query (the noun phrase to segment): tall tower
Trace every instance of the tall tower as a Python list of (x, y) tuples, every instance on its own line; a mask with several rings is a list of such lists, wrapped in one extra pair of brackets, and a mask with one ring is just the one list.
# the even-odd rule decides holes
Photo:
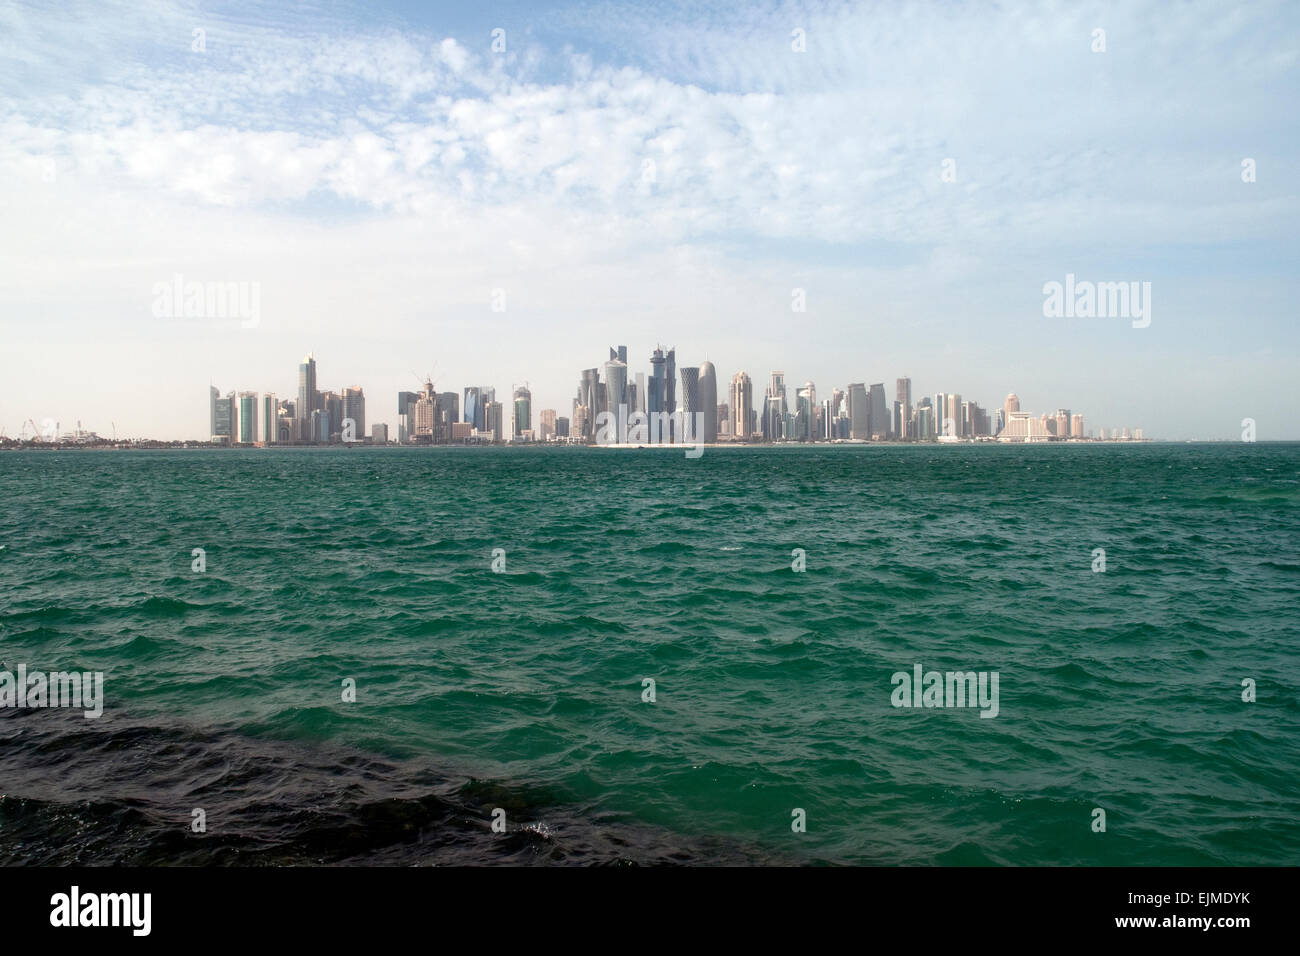
[(753, 389), (751, 379), (743, 370), (733, 376), (730, 389), (731, 423), (731, 434), (734, 440), (748, 441), (753, 439), (751, 424), (753, 419)]
[(704, 407), (701, 400), (699, 382), (700, 371), (698, 367), (685, 366), (681, 369), (683, 406), (682, 410), (685, 416), (683, 427), (684, 431), (683, 440), (688, 436), (695, 441), (701, 441), (704, 428), (704, 420), (709, 416), (701, 415), (698, 429), (696, 414), (704, 412)]
[(313, 354), (308, 354), (299, 365), (298, 386), (298, 398), (295, 407), (295, 415), (302, 422), (308, 422), (312, 411), (320, 408), (317, 390), (317, 373), (316, 362)]
[(713, 364), (706, 360), (699, 368), (698, 384), (700, 409), (704, 414), (704, 423), (703, 434), (698, 438), (706, 444), (717, 443), (717, 394), (716, 373)]
[(514, 437), (520, 437), (524, 431), (532, 431), (531, 404), (531, 391), (525, 386), (520, 386), (514, 390), (513, 396), (514, 408), (514, 424), (513, 433)]

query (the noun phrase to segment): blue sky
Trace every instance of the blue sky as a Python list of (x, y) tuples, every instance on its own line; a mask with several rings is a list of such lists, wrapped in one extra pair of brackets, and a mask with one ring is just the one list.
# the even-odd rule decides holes
[[(300, 356), (316, 352), (322, 388), (365, 387), (370, 421), (394, 421), (395, 392), (431, 371), (442, 389), (529, 382), (535, 405), (568, 414), (580, 369), (603, 362), (607, 345), (628, 344), (636, 372), (657, 343), (676, 346), (679, 364), (714, 361), (721, 390), (738, 369), (763, 383), (772, 368), (828, 397), (832, 387), (912, 376), (915, 395), (954, 391), (994, 408), (1013, 390), (1028, 411), (1081, 411), (1090, 426), (1139, 426), (1158, 438), (1235, 438), (1251, 416), (1261, 438), (1300, 439), (1291, 399), (1300, 359), (1297, 325), (1297, 8), (1292, 4), (1135, 3), (619, 4), (215, 4), (111, 2), (0, 5), (0, 315), (0, 423), (13, 435), (28, 417), (163, 438), (204, 438), (207, 386), (292, 395)], [(1151, 282), (1152, 320), (1044, 318), (1043, 286), (1070, 273), (1082, 280)], [(255, 328), (215, 317), (160, 318), (151, 310), (156, 285), (180, 273), (188, 281), (258, 283), (261, 311)], [(791, 312), (792, 289), (805, 289), (807, 312)], [(1245, 158), (1255, 161), (1255, 182), (1242, 182)], [(493, 290), (504, 290), (505, 311), (492, 311)]]

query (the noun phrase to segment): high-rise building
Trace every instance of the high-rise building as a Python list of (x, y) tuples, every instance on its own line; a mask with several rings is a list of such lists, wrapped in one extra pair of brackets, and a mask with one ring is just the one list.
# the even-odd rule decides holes
[(258, 396), (256, 392), (245, 391), (238, 394), (238, 415), (239, 427), (238, 442), (242, 444), (255, 444), (259, 439), (257, 427), (258, 405)]
[(539, 428), (541, 441), (553, 440), (556, 436), (556, 410), (552, 409), (544, 409), (540, 411)]
[(1016, 393), (1012, 392), (1006, 396), (1003, 407), (1004, 415), (1004, 421), (1009, 422), (1012, 414), (1020, 411), (1020, 402)]
[(1055, 414), (1055, 426), (1052, 432), (1060, 439), (1065, 439), (1070, 437), (1070, 427), (1071, 413), (1069, 409), (1058, 409)]
[(518, 386), (513, 393), (513, 415), (514, 419), (512, 435), (517, 438), (522, 436), (524, 432), (532, 430), (531, 400), (531, 391), (525, 386)]
[(351, 430), (352, 440), (359, 442), (364, 441), (365, 435), (365, 399), (363, 389), (358, 386), (344, 388), (342, 396), (342, 420), (340, 424), (340, 431), (346, 428), (346, 422), (349, 418), (352, 422)]
[(217, 388), (210, 386), (210, 438), (214, 443), (223, 441), (233, 443), (234, 439), (232, 428), (232, 405), (230, 399), (222, 396)]
[(865, 440), (870, 438), (870, 407), (868, 393), (864, 383), (850, 383), (847, 387), (847, 394), (848, 414), (850, 425), (850, 437), (855, 440)]
[(555, 419), (555, 433), (557, 438), (568, 438), (570, 434), (570, 420), (566, 417), (560, 416)]
[(753, 401), (753, 391), (751, 378), (745, 372), (739, 371), (733, 377), (730, 388), (731, 425), (730, 430), (732, 440), (745, 441), (752, 441)]
[(704, 412), (700, 391), (700, 367), (685, 366), (681, 368), (682, 388), (682, 410), (684, 414), (684, 431), (683, 440), (702, 441), (708, 417)]
[(635, 392), (636, 404), (635, 409), (630, 408), (630, 411), (634, 410), (643, 413), (647, 412), (647, 399), (646, 378), (644, 372), (637, 372), (635, 376)]
[[(628, 371), (626, 363), (614, 357), (605, 363), (605, 379), (604, 388), (605, 394), (604, 409), (617, 418), (620, 405), (627, 404), (627, 379)], [(612, 348), (611, 353), (617, 354)], [(622, 347), (625, 353), (626, 348)]]
[(675, 349), (671, 348), (665, 354), (665, 368), (664, 385), (665, 389), (664, 402), (662, 410), (670, 415), (677, 410)]
[(901, 430), (895, 437), (903, 439), (916, 437), (909, 432), (912, 419), (912, 385), (910, 377), (901, 377), (896, 380), (896, 401), (902, 405), (900, 416), (901, 422)]
[(463, 394), (463, 421), (476, 428), (480, 426), (479, 417), (481, 413), (481, 400), (479, 387), (464, 387)]
[(1075, 413), (1071, 417), (1070, 437), (1076, 439), (1080, 439), (1084, 438), (1084, 424), (1082, 414)]
[(385, 445), (388, 441), (388, 428), (387, 424), (377, 423), (372, 426), (371, 435), (371, 443), (374, 445)]
[(877, 441), (886, 440), (889, 436), (891, 411), (891, 407), (887, 402), (883, 383), (873, 383), (870, 388), (869, 402), (871, 421), (870, 427), (871, 439)]
[(430, 380), (426, 380), (424, 387), (418, 397), (414, 407), (414, 430), (409, 440), (423, 444), (428, 444), (434, 441), (437, 422), (437, 395)]
[[(707, 444), (717, 443), (718, 413), (716, 371), (713, 364), (706, 360), (699, 368), (698, 386), (699, 390), (699, 408), (704, 414), (703, 420), (704, 426), (700, 440)], [(722, 418), (725, 418), (725, 406), (723, 406)]]
[(260, 440), (262, 444), (267, 445), (276, 443), (278, 439), (279, 411), (279, 404), (276, 397), (273, 393), (267, 393), (262, 396), (260, 407)]
[(311, 412), (320, 408), (317, 389), (317, 370), (314, 355), (309, 353), (300, 364), (298, 370), (298, 395), (295, 407), (295, 413), (300, 422), (306, 422), (310, 420)]
[(329, 430), (320, 441), (334, 441), (340, 435), (343, 425), (342, 396), (332, 391), (326, 391), (320, 394), (319, 406), (328, 413)]
[(503, 440), (504, 431), (503, 414), (503, 407), (501, 403), (492, 400), (485, 405), (485, 414), (486, 432), (491, 441), (498, 442)]
[[(594, 420), (604, 402), (605, 398), (598, 367), (582, 370), (578, 394), (576, 399), (573, 419), (574, 433), (577, 437), (588, 438), (594, 436)], [(580, 419), (577, 410), (578, 405), (586, 410)]]
[(792, 437), (800, 441), (809, 441), (819, 437), (816, 433), (814, 425), (816, 417), (816, 390), (813, 382), (809, 381), (803, 385), (796, 388), (795, 410)]
[(654, 416), (667, 411), (665, 404), (667, 392), (665, 381), (665, 368), (666, 362), (664, 354), (661, 348), (657, 348), (651, 355), (651, 377), (649, 383), (649, 392), (647, 396), (647, 411), (649, 415)]

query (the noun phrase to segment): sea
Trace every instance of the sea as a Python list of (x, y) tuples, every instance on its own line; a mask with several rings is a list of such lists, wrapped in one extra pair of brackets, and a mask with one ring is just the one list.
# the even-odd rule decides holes
[(1296, 865), (1300, 851), (1300, 443), (851, 445), (710, 447), (701, 455), (580, 447), (311, 448), (0, 452), (0, 671), (102, 673), (102, 716), (0, 696), (0, 864), (266, 865)]

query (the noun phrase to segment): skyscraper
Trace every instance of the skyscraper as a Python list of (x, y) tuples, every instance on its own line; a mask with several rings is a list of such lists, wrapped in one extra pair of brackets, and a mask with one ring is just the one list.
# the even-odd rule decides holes
[(627, 364), (615, 357), (605, 363), (605, 408), (609, 413), (617, 418), (620, 405), (627, 404)]
[(513, 411), (514, 415), (513, 436), (517, 438), (522, 436), (523, 432), (532, 430), (531, 403), (531, 391), (525, 386), (520, 386), (514, 389), (513, 398)]
[(870, 429), (871, 439), (877, 441), (888, 439), (890, 428), (891, 407), (887, 402), (883, 383), (875, 383), (871, 385), (869, 399), (871, 424)]
[(298, 395), (295, 407), (295, 413), (300, 422), (310, 422), (311, 412), (320, 407), (318, 403), (316, 362), (313, 354), (309, 353), (299, 365), (298, 373)]
[(459, 393), (452, 391), (437, 393), (435, 397), (435, 421), (434, 442), (441, 444), (449, 442), (452, 437), (452, 426), (460, 422), (460, 397)]
[(464, 388), (463, 421), (477, 428), (482, 428), (482, 411), (480, 389), (472, 386)]
[(418, 393), (407, 391), (400, 391), (398, 395), (398, 434), (397, 439), (399, 443), (407, 443), (414, 440), (416, 433), (416, 405), (420, 397)]
[(865, 384), (861, 383), (850, 383), (847, 387), (847, 394), (848, 414), (850, 425), (850, 437), (855, 440), (865, 440), (870, 438), (870, 408), (868, 394)]
[(802, 386), (796, 387), (795, 424), (793, 437), (801, 441), (809, 441), (819, 437), (814, 430), (814, 423), (816, 416), (816, 391), (813, 383), (809, 381)]
[(700, 394), (699, 367), (684, 366), (681, 370), (682, 384), (682, 410), (685, 416), (683, 440), (701, 441), (705, 427), (705, 421), (709, 417), (703, 414), (697, 419), (696, 414), (704, 411)]
[[(575, 404), (573, 422), (576, 437), (591, 438), (594, 433), (594, 419), (604, 401), (603, 390), (597, 368), (582, 370), (578, 394)], [(577, 410), (581, 406), (585, 411), (580, 419)]]
[(704, 413), (703, 430), (700, 440), (707, 444), (716, 443), (718, 419), (716, 412), (717, 406), (717, 395), (716, 372), (712, 363), (706, 360), (699, 368), (698, 384), (699, 394), (699, 408)]
[(915, 437), (910, 431), (910, 426), (912, 418), (912, 386), (910, 377), (904, 377), (896, 379), (896, 401), (902, 405), (900, 416), (901, 422), (901, 431), (896, 437), (905, 439)]
[(731, 426), (730, 430), (733, 440), (744, 441), (752, 441), (753, 399), (752, 381), (746, 372), (739, 371), (733, 377), (730, 388)]
[(254, 444), (259, 440), (257, 427), (258, 415), (258, 393), (250, 391), (246, 391), (239, 394), (239, 435), (238, 439), (241, 444)]
[(278, 411), (279, 406), (276, 396), (272, 393), (268, 393), (263, 396), (261, 407), (261, 419), (262, 423), (261, 434), (262, 443), (268, 445), (276, 443), (278, 439), (279, 416)]
[(652, 353), (651, 362), (652, 369), (647, 398), (647, 411), (649, 415), (654, 416), (666, 411), (665, 402), (667, 392), (665, 385), (665, 358), (662, 349), (658, 348)]
[(363, 389), (358, 386), (344, 388), (342, 399), (342, 416), (343, 422), (340, 423), (340, 430), (346, 427), (346, 420), (351, 419), (352, 423), (351, 430), (352, 440), (359, 442), (364, 440), (365, 434), (365, 401)]
[(556, 419), (557, 417), (555, 409), (544, 409), (540, 411), (539, 422), (539, 437), (541, 441), (546, 441), (556, 437)]

